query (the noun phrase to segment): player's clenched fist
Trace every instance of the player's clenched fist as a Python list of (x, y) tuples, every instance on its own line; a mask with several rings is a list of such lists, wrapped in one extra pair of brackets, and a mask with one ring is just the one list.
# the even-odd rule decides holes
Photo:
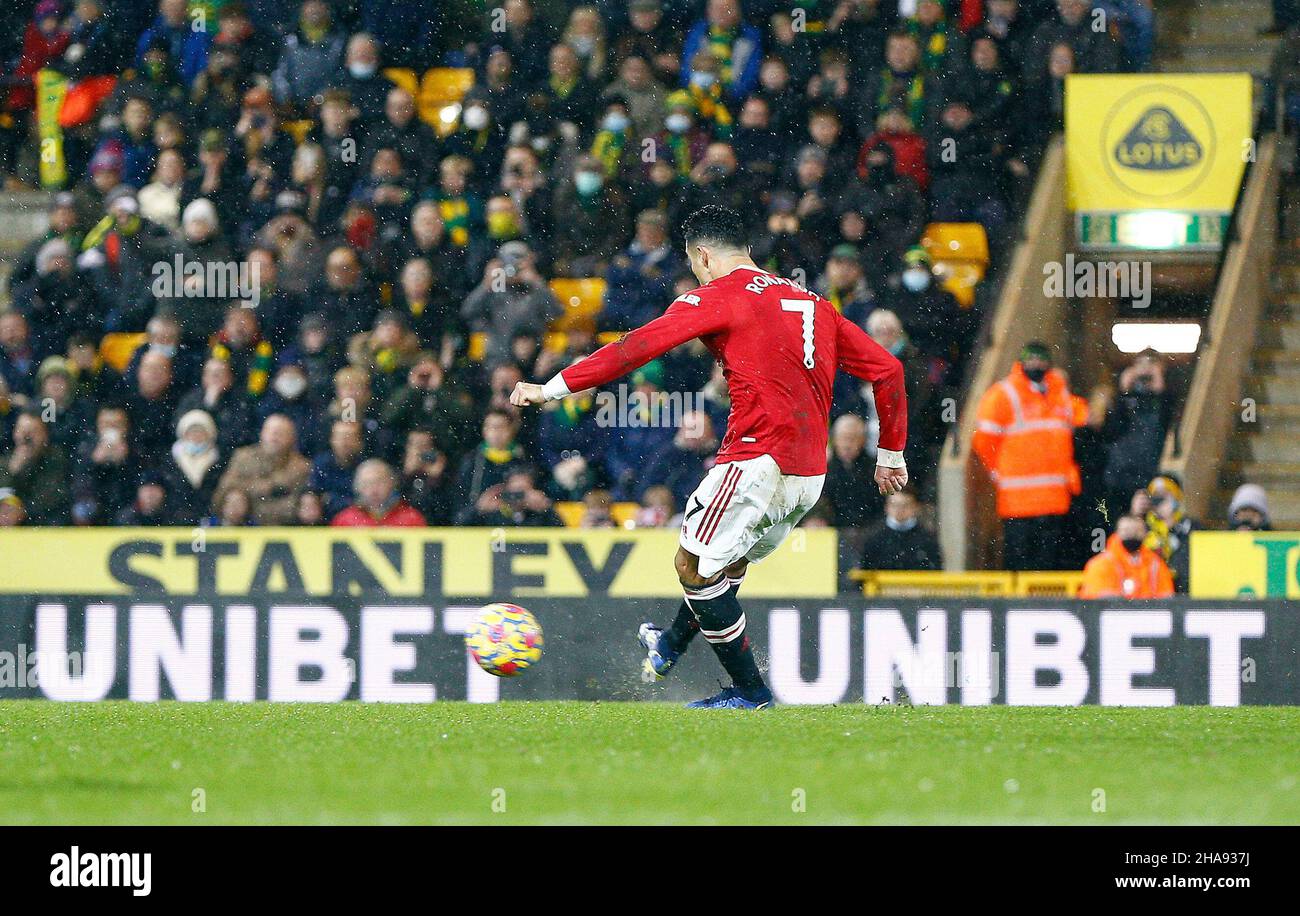
[(510, 395), (511, 404), (520, 407), (543, 403), (545, 399), (542, 385), (519, 381)]
[(908, 475), (905, 467), (898, 468), (876, 467), (874, 478), (881, 494), (886, 495), (902, 491), (908, 483)]

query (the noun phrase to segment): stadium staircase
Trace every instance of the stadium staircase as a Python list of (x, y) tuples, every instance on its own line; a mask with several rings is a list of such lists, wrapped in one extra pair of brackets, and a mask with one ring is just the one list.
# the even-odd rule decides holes
[(1268, 494), (1273, 526), (1280, 530), (1300, 530), (1300, 255), (1293, 232), (1286, 233), (1291, 236), (1276, 244), (1271, 294), (1255, 338), (1255, 346), (1242, 391), (1253, 400), (1253, 421), (1239, 420), (1210, 512), (1212, 520), (1225, 519), (1227, 507), (1235, 487), (1247, 481), (1261, 485)]
[(1259, 36), (1258, 31), (1271, 23), (1270, 0), (1157, 0), (1155, 6), (1158, 19), (1154, 69), (1166, 72), (1250, 72), (1259, 77), (1264, 75), (1278, 38)]

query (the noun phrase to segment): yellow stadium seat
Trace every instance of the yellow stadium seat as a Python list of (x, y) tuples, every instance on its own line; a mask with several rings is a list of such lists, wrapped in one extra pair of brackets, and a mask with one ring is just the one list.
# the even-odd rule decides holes
[[(580, 527), (585, 511), (584, 503), (580, 501), (556, 501), (554, 505), (554, 509), (566, 527), (575, 528)], [(640, 507), (636, 502), (624, 501), (611, 504), (611, 515), (616, 525), (621, 528), (632, 527), (636, 514)]]
[(974, 304), (976, 288), (985, 275), (989, 261), (988, 236), (980, 223), (932, 223), (922, 232), (921, 243), (931, 260), (935, 274), (941, 278), (944, 288), (950, 292), (964, 308)]
[(312, 126), (313, 122), (309, 119), (286, 121), (282, 124), (283, 130), (291, 136), (297, 144), (302, 144), (305, 140)]
[(615, 342), (622, 337), (625, 332), (615, 331), (598, 332), (597, 341), (601, 346)]
[(584, 512), (584, 504), (579, 501), (555, 501), (554, 509), (566, 527), (575, 528), (579, 526)]
[(636, 514), (640, 508), (639, 504), (635, 502), (615, 502), (611, 508), (611, 514), (614, 521), (620, 527), (632, 527)]
[(382, 71), (383, 75), (397, 86), (405, 90), (415, 99), (419, 94), (419, 78), (415, 71), (409, 68), (387, 68)]
[(454, 122), (442, 119), (439, 114), (446, 106), (459, 102), (474, 84), (474, 71), (470, 68), (432, 68), (423, 75), (416, 98), (419, 116), (443, 135), (449, 132)]
[(1082, 585), (1083, 577), (1082, 572), (1051, 572), (1018, 572), (1015, 578), (1015, 592), (1016, 596), (1050, 598), (1061, 597), (1072, 598), (1076, 597)]
[(488, 335), (483, 332), (471, 332), (469, 336), (467, 350), (467, 357), (470, 362), (482, 362), (486, 354)]
[(100, 341), (99, 354), (104, 363), (120, 373), (124, 371), (137, 348), (147, 340), (147, 333), (123, 333), (119, 332), (106, 334)]
[(579, 330), (594, 331), (596, 318), (602, 310), (606, 284), (603, 278), (581, 278), (573, 279), (563, 278), (550, 281), (550, 287), (565, 309), (565, 314), (552, 324), (552, 330), (557, 331)]
[(938, 571), (892, 571), (852, 570), (850, 577), (862, 582), (863, 592), (866, 597), (923, 597), (927, 596), (948, 597), (999, 597), (1011, 595), (1014, 591), (1013, 574), (1005, 572), (976, 572), (950, 573)]

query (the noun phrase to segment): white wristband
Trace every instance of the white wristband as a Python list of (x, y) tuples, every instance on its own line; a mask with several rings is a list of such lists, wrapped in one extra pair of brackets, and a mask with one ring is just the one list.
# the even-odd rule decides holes
[(544, 398), (548, 401), (552, 401), (564, 398), (572, 393), (563, 379), (562, 373), (558, 373), (543, 385), (543, 392)]
[(894, 451), (882, 448), (877, 448), (877, 466), (894, 469), (905, 468), (905, 463), (902, 451)]

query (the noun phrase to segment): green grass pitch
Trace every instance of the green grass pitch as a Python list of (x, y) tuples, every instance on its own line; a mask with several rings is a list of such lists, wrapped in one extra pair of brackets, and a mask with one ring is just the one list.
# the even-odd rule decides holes
[(7, 823), (388, 823), (416, 824), (653, 823), (657, 824), (968, 823), (1300, 823), (1300, 708), (1038, 709), (995, 707), (786, 707), (760, 713), (691, 711), (662, 704), (529, 703), (400, 705), (146, 704), (0, 702), (0, 821)]

